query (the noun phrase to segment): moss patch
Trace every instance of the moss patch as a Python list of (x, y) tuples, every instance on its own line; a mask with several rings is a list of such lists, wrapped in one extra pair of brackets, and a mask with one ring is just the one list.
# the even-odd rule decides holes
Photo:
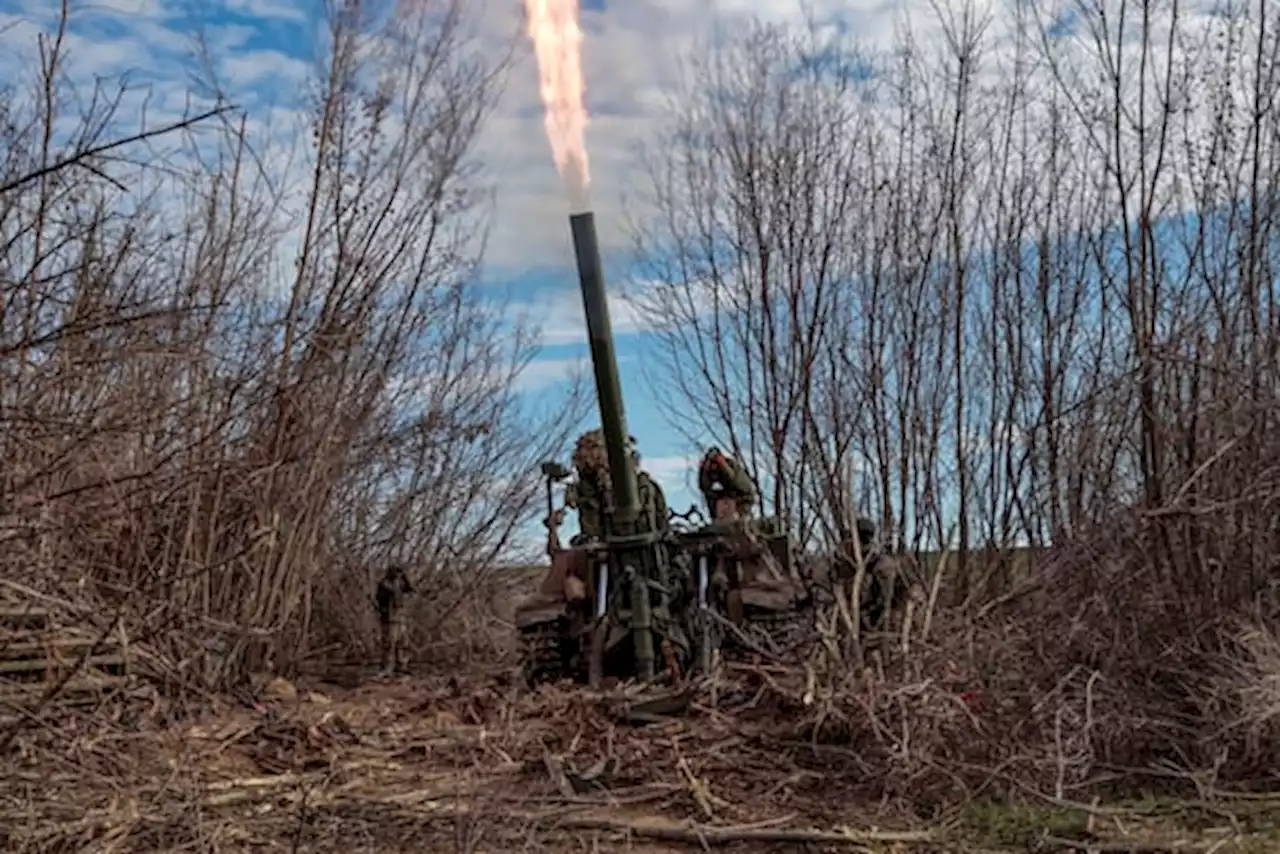
[(954, 818), (955, 839), (964, 846), (962, 850), (1015, 851), (1038, 847), (1048, 837), (1063, 840), (1094, 840), (1108, 845), (1133, 844), (1144, 850), (1239, 852), (1243, 854), (1280, 853), (1280, 800), (1237, 800), (1219, 803), (1188, 802), (1154, 797), (1105, 805), (1099, 813), (1050, 804), (985, 798), (968, 803)]
[(966, 841), (987, 848), (1019, 848), (1033, 845), (1046, 834), (1066, 838), (1077, 838), (1087, 831), (1088, 815), (1082, 811), (1059, 808), (1055, 806), (988, 799), (980, 799), (967, 804), (958, 815), (958, 834)]

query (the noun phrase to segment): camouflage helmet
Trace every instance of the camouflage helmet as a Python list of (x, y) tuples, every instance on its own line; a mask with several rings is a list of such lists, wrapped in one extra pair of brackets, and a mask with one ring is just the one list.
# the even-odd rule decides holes
[(877, 527), (873, 521), (865, 517), (858, 516), (856, 520), (856, 528), (859, 541), (862, 546), (867, 546), (872, 544), (877, 534)]
[[(581, 473), (591, 474), (602, 486), (608, 488), (610, 484), (610, 475), (607, 445), (602, 429), (597, 428), (581, 435), (577, 441), (572, 458), (572, 465)], [(640, 458), (634, 435), (627, 435), (625, 448), (634, 465), (638, 468)]]
[(609, 471), (607, 449), (602, 429), (595, 429), (582, 434), (577, 441), (572, 458), (573, 465), (580, 474), (590, 474), (603, 485), (608, 485)]

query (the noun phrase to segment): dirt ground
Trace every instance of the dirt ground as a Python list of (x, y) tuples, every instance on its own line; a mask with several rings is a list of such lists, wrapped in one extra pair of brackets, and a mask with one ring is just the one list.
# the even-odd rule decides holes
[(8, 851), (256, 851), (435, 852), (582, 851), (674, 852), (716, 848), (729, 851), (1013, 852), (1018, 851), (1280, 851), (1280, 802), (1262, 798), (1225, 804), (1163, 803), (1090, 805), (1049, 802), (997, 803), (978, 799), (925, 817), (919, 810), (865, 799), (854, 761), (825, 759), (743, 722), (731, 697), (698, 697), (679, 714), (641, 724), (627, 720), (635, 705), (622, 695), (553, 687), (519, 695), (500, 674), (469, 678), (423, 677), (345, 687), (324, 681), (268, 682), (232, 703), (211, 698), (178, 721), (165, 701), (140, 697), (45, 725), (25, 727), (5, 748), (4, 784), (0, 788), (0, 834)]

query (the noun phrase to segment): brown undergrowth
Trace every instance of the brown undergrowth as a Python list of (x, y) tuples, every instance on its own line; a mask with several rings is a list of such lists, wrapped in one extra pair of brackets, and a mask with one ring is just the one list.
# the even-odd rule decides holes
[(1280, 714), (1280, 650), (1274, 580), (1280, 564), (1280, 538), (1273, 519), (1279, 467), (1240, 454), (1223, 453), (1215, 471), (1199, 472), (1197, 489), (1183, 489), (1162, 510), (1119, 513), (1109, 524), (1078, 532), (1043, 555), (1028, 581), (995, 600), (915, 616), (912, 630), (874, 646), (846, 643), (810, 670), (807, 687), (793, 689), (785, 715), (802, 723), (800, 735), (849, 750), (880, 794), (920, 802), (953, 802), (981, 791), (1034, 792), (1059, 801), (1161, 792), (1208, 797), (1223, 790), (1274, 789)]
[[(1275, 814), (1267, 803), (1215, 795), (1194, 800), (1088, 804), (1043, 792), (1014, 799), (973, 788), (967, 797), (929, 803), (925, 765), (956, 776), (963, 770), (956, 756), (927, 752), (923, 738), (970, 737), (984, 725), (951, 717), (941, 689), (924, 688), (872, 701), (808, 697), (801, 674), (774, 665), (746, 663), (723, 667), (683, 713), (640, 726), (626, 721), (628, 705), (641, 697), (625, 685), (604, 694), (561, 684), (518, 693), (502, 674), (411, 678), (348, 689), (314, 680), (273, 681), (237, 698), (211, 698), (205, 709), (174, 722), (154, 690), (142, 685), (91, 712), (48, 711), (14, 737), (2, 760), (7, 786), (0, 797), (6, 851), (334, 850), (375, 851), (498, 851), (533, 845), (535, 849), (672, 850), (672, 846), (733, 845), (749, 851), (813, 843), (848, 851), (1021, 851), (1032, 840), (1043, 850), (1070, 850), (1073, 840), (1181, 838), (1177, 845), (1139, 850), (1209, 850), (1183, 846), (1193, 817), (1210, 842), (1232, 841), (1236, 849), (1269, 833)], [(830, 727), (814, 730), (819, 717), (834, 718), (862, 737), (836, 746)], [(888, 709), (915, 705), (910, 727), (890, 736)], [(987, 779), (1001, 778), (999, 768), (987, 768)]]
[[(661, 792), (663, 815), (737, 827), (766, 805), (790, 827), (839, 824), (861, 811), (867, 823), (938, 821), (992, 797), (1076, 810), (1097, 799), (1167, 796), (1204, 801), (1272, 788), (1280, 675), (1280, 640), (1267, 624), (1266, 598), (1253, 593), (1192, 604), (1176, 594), (1190, 582), (1161, 568), (1143, 537), (1157, 537), (1163, 521), (1133, 514), (1112, 532), (1052, 550), (1027, 586), (975, 610), (945, 609), (912, 617), (911, 630), (888, 637), (817, 641), (805, 662), (727, 662), (699, 687), (688, 709), (664, 723), (639, 728), (620, 724), (616, 702), (575, 686), (548, 686), (528, 694), (512, 684), (509, 611), (518, 590), (500, 576), (462, 597), (447, 589), (418, 602), (419, 669), (448, 675), (370, 688), (372, 648), (337, 648), (294, 674), (297, 686), (258, 672), (231, 692), (207, 690), (195, 659), (177, 659), (139, 633), (133, 684), (94, 712), (59, 712), (54, 701), (29, 710), (6, 730), (8, 753), (35, 816), (42, 768), (74, 768), (74, 778), (99, 782), (104, 805), (129, 790), (128, 775), (195, 774), (186, 791), (203, 793), (265, 775), (264, 797), (279, 797), (286, 775), (311, 775), (341, 813), (356, 790), (423, 803), (436, 797), (395, 789), (424, 774), (481, 775), (487, 798), (497, 790), (573, 799), (547, 757), (581, 769), (613, 761), (607, 785), (586, 787), (609, 803)], [(146, 611), (111, 610), (75, 586), (34, 590), (8, 580), (5, 588), (98, 631), (146, 623)], [(143, 824), (179, 822), (168, 785), (145, 796), (169, 804)], [(185, 753), (203, 731), (217, 773)], [(50, 822), (67, 796), (49, 790)]]

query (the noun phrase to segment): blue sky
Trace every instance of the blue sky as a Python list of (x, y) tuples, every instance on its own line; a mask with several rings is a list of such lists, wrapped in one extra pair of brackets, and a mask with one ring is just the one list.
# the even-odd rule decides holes
[[(874, 48), (890, 45), (897, 27), (909, 21), (921, 46), (939, 34), (928, 0), (582, 0), (583, 59), (590, 119), (587, 142), (591, 160), (592, 194), (610, 288), (616, 296), (629, 279), (624, 214), (642, 214), (637, 201), (645, 183), (637, 154), (661, 128), (663, 99), (676, 82), (680, 59), (699, 37), (751, 15), (774, 21), (799, 21), (805, 8)], [(134, 107), (145, 105), (151, 120), (182, 113), (192, 82), (194, 34), (203, 33), (220, 83), (246, 112), (256, 132), (283, 138), (299, 132), (301, 96), (313, 69), (322, 0), (73, 0), (67, 76), (80, 83), (127, 74), (136, 87)], [(468, 0), (467, 11), (478, 49), (499, 56), (514, 42), (518, 52), (501, 99), (476, 146), (496, 195), (484, 274), (495, 298), (511, 299), (514, 311), (530, 313), (541, 321), (545, 347), (524, 379), (527, 395), (561, 394), (567, 374), (576, 367), (588, 369), (580, 299), (572, 266), (567, 203), (545, 135), (535, 67), (523, 29), (522, 0)], [(700, 449), (684, 445), (669, 429), (640, 369), (646, 352), (646, 332), (623, 300), (613, 299), (612, 310), (629, 421), (649, 469), (665, 484), (673, 507), (691, 503), (690, 468)], [(32, 68), (37, 32), (51, 28), (58, 0), (0, 0), (0, 79), (13, 80)], [(1019, 0), (977, 0), (1003, 24)], [(1187, 11), (1204, 13), (1208, 0), (1196, 0)]]
[[(637, 152), (659, 127), (661, 98), (674, 81), (675, 59), (701, 34), (751, 13), (782, 21), (799, 16), (801, 5), (793, 0), (713, 3), (706, 0), (584, 0), (582, 10), (593, 202), (597, 214), (629, 422), (649, 470), (664, 483), (674, 507), (694, 502), (688, 470), (699, 449), (683, 445), (668, 429), (639, 368), (645, 352), (645, 331), (619, 295), (629, 278), (624, 214), (644, 178), (637, 165)], [(65, 75), (82, 85), (128, 76), (135, 110), (145, 106), (152, 123), (182, 114), (195, 78), (194, 37), (205, 40), (220, 87), (248, 114), (252, 130), (287, 142), (302, 129), (301, 97), (312, 73), (323, 4), (318, 0), (72, 0)], [(544, 348), (524, 378), (527, 395), (561, 395), (576, 368), (590, 381), (580, 298), (572, 262), (567, 203), (544, 132), (534, 64), (525, 33), (521, 0), (469, 0), (467, 8), (478, 45), (499, 55), (514, 39), (518, 54), (502, 98), (480, 138), (477, 151), (496, 194), (484, 273), (495, 298), (511, 300), (512, 311), (529, 314), (541, 322)], [(52, 32), (59, 4), (54, 0), (0, 0), (0, 77), (13, 81), (34, 67), (37, 31)], [(847, 17), (868, 16), (888, 28), (892, 21), (876, 2), (841, 4)], [(815, 9), (836, 5), (818, 0)]]

